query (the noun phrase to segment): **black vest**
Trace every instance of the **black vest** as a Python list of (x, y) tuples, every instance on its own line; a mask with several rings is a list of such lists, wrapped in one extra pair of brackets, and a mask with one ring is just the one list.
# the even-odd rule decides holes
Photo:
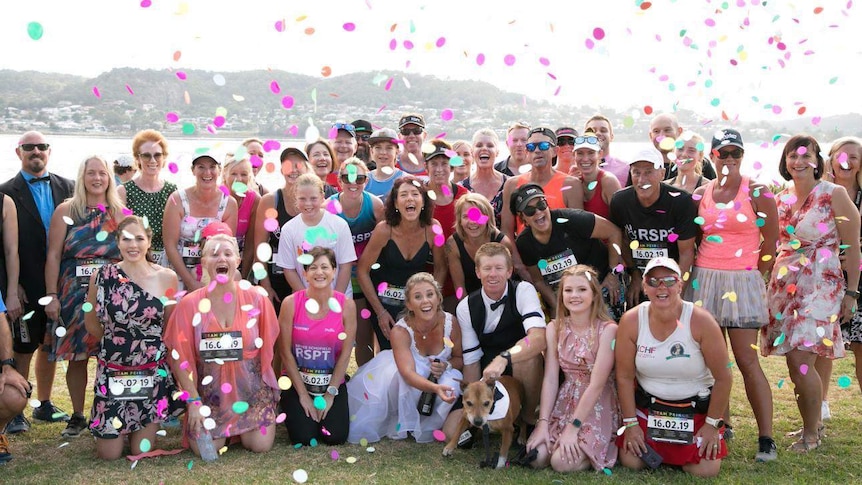
[[(504, 309), (499, 323), (493, 333), (484, 333), (486, 318), (486, 309), (480, 289), (468, 295), (468, 306), (472, 325), (478, 337), (479, 344), (483, 353), (480, 363), (482, 370), (496, 357), (502, 352), (510, 348), (526, 336), (523, 324), (525, 318), (542, 315), (534, 312), (522, 316), (519, 312), (516, 302), (516, 289), (521, 282), (508, 280), (508, 299), (503, 305)], [(474, 349), (464, 349), (465, 353)]]

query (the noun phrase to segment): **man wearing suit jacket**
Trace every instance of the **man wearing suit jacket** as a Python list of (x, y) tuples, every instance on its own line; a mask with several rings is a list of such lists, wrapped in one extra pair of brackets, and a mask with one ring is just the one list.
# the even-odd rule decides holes
[[(51, 217), (55, 207), (74, 193), (74, 181), (47, 172), (47, 166), (52, 149), (41, 132), (31, 131), (22, 135), (15, 151), (21, 162), (21, 172), (0, 186), (0, 190), (14, 201), (18, 212), (19, 252), (21, 271), (20, 284), (23, 290), (19, 292), (22, 302), (24, 316), (12, 323), (13, 331), (13, 348), (17, 371), (28, 380), (31, 357), (36, 353), (35, 369), (37, 388), (37, 395), (41, 405), (33, 411), (33, 419), (50, 422), (67, 421), (70, 417), (51, 403), (50, 396), (55, 374), (56, 364), (48, 361), (48, 349), (40, 348), (46, 337), (47, 321), (43, 306), (37, 301), (45, 295), (45, 266), (47, 250), (47, 235)], [(15, 417), (7, 427), (7, 432), (14, 433), (29, 430), (29, 424), (22, 414)]]

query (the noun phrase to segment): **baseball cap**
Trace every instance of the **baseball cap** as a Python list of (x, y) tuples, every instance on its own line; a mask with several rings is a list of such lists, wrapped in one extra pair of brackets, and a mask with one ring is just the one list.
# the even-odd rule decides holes
[(367, 121), (362, 119), (358, 119), (351, 123), (354, 127), (356, 133), (372, 133), (373, 129), (371, 123)]
[(119, 155), (116, 159), (114, 163), (118, 166), (123, 167), (134, 167), (134, 159), (131, 155), (123, 154), (124, 155)]
[(564, 137), (574, 138), (578, 136), (578, 133), (576, 129), (569, 127), (562, 127), (557, 129), (555, 133), (557, 138)]
[(744, 149), (743, 140), (740, 133), (733, 129), (725, 129), (716, 132), (712, 140), (712, 150), (714, 151), (726, 146), (735, 146)]
[(541, 198), (545, 197), (545, 193), (540, 185), (533, 183), (528, 183), (518, 188), (512, 195), (510, 205), (510, 209), (513, 214), (521, 213), (530, 201), (537, 198)]
[(676, 273), (677, 276), (681, 277), (682, 273), (680, 268), (676, 261), (670, 258), (662, 257), (657, 257), (652, 259), (648, 262), (646, 266), (643, 274), (646, 275), (653, 269), (660, 267), (666, 268)]
[(602, 150), (601, 146), (595, 133), (591, 131), (588, 131), (584, 133), (584, 135), (579, 137), (575, 136), (575, 144), (573, 147), (573, 152), (581, 148), (587, 148), (597, 152)]
[(654, 147), (650, 146), (641, 150), (633, 157), (629, 160), (628, 164), (631, 165), (637, 162), (645, 161), (651, 163), (659, 168), (664, 166), (664, 162), (662, 154)]
[(536, 133), (541, 134), (550, 138), (552, 143), (556, 146), (557, 141), (557, 137), (554, 131), (550, 130), (549, 128), (543, 127), (537, 127), (530, 130), (528, 137)]
[(423, 152), (426, 163), (433, 158), (439, 156), (444, 156), (450, 158), (454, 154), (451, 147), (447, 142), (440, 140), (436, 140), (432, 143), (426, 144), (428, 146), (423, 148), (432, 148), (434, 149), (427, 152), (423, 149)]
[(221, 163), (216, 158), (209, 154), (204, 153), (206, 154), (201, 154), (194, 157), (191, 164), (193, 166), (202, 160), (209, 160), (213, 161), (217, 165), (221, 166)]
[(229, 236), (233, 236), (233, 232), (229, 225), (221, 221), (215, 221), (208, 223), (201, 232), (201, 238), (208, 238), (214, 236), (218, 234), (224, 234)]
[(390, 128), (382, 128), (373, 132), (371, 136), (368, 141), (370, 145), (373, 145), (384, 142), (388, 142), (397, 145), (398, 135), (396, 131)]
[(307, 162), (308, 158), (306, 154), (301, 150), (297, 148), (292, 147), (288, 147), (281, 152), (280, 157), (280, 161), (283, 162), (291, 155), (295, 155), (298, 156)]
[(414, 124), (419, 126), (424, 129), (426, 127), (424, 117), (418, 114), (407, 114), (401, 118), (398, 125), (399, 129), (403, 127), (408, 124)]
[(356, 134), (356, 129), (353, 124), (337, 122), (332, 125), (332, 128), (338, 131), (344, 131), (348, 133), (355, 138)]

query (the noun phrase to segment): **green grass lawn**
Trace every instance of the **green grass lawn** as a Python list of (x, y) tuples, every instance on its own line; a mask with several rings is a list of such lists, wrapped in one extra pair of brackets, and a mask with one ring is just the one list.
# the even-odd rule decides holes
[[(186, 451), (177, 455), (143, 460), (132, 469), (129, 461), (102, 462), (95, 458), (93, 439), (85, 435), (66, 444), (60, 436), (64, 424), (34, 424), (30, 432), (10, 438), (14, 460), (0, 469), (0, 484), (94, 483), (116, 484), (121, 483), (291, 483), (294, 470), (302, 469), (308, 473), (308, 483), (413, 483), (417, 484), (508, 483), (685, 483), (698, 481), (676, 470), (663, 468), (656, 472), (633, 473), (616, 466), (611, 476), (588, 471), (571, 477), (548, 470), (536, 471), (515, 467), (502, 470), (478, 469), (478, 463), (484, 454), (479, 447), (467, 451), (458, 450), (452, 459), (441, 457), (442, 443), (420, 445), (410, 441), (383, 441), (372, 445), (373, 453), (354, 445), (295, 449), (288, 441), (284, 426), (279, 427), (274, 450), (262, 455), (248, 453), (238, 446), (232, 447), (215, 463), (205, 464)], [(743, 389), (740, 373), (735, 369), (731, 403), (736, 435), (716, 483), (857, 483), (862, 477), (862, 400), (855, 377), (851, 386), (843, 389), (834, 384), (829, 394), (833, 418), (829, 421), (823, 446), (808, 455), (798, 455), (785, 451), (791, 440), (783, 435), (801, 426), (784, 358), (761, 359), (773, 389), (775, 400), (775, 428), (780, 457), (776, 462), (765, 464), (753, 462), (757, 446), (757, 429)], [(71, 412), (62, 366), (58, 370), (54, 399), (59, 408)], [(836, 362), (833, 383), (841, 376), (854, 376), (852, 355)], [(159, 448), (172, 449), (180, 446), (179, 430), (172, 429), (156, 443)]]

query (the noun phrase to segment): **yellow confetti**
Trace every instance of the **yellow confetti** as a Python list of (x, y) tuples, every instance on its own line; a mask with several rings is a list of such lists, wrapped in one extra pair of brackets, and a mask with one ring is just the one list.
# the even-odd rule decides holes
[(639, 242), (636, 240), (634, 240), (629, 243), (630, 249), (634, 250), (638, 248), (639, 246)]
[(198, 311), (201, 313), (206, 313), (210, 312), (211, 308), (211, 302), (208, 298), (205, 298), (201, 299), (198, 305)]
[(292, 382), (290, 378), (287, 376), (281, 376), (278, 380), (278, 385), (281, 390), (288, 390), (292, 386)]
[(111, 422), (112, 426), (116, 429), (120, 429), (123, 425), (122, 421), (116, 417), (114, 417)]
[(223, 455), (224, 453), (228, 451), (228, 447), (226, 446), (224, 446), (218, 450), (219, 455)]
[(827, 338), (823, 338), (823, 341), (822, 339), (823, 344), (829, 347), (832, 347), (834, 342)]
[(516, 354), (522, 351), (523, 350), (521, 346), (519, 345), (515, 345), (510, 349), (510, 353), (512, 354)]
[(768, 254), (767, 254), (761, 257), (761, 259), (762, 261), (767, 262), (765, 261), (770, 261), (773, 257), (772, 255)]
[(756, 351), (759, 351), (760, 349), (760, 347), (759, 346), (755, 344), (751, 344), (750, 347)]

